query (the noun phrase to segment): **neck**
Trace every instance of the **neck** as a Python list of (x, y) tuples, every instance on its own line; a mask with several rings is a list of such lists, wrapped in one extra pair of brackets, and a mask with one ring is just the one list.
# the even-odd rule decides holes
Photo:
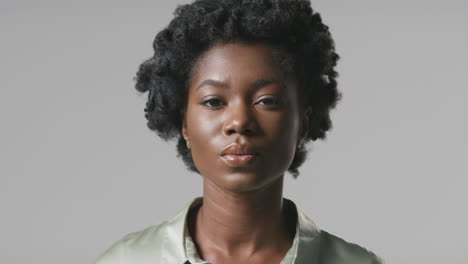
[(204, 179), (204, 184), (203, 203), (196, 217), (194, 240), (203, 242), (198, 244), (200, 252), (211, 252), (216, 251), (224, 255), (252, 255), (265, 249), (270, 249), (274, 248), (279, 250), (288, 249), (293, 237), (287, 229), (286, 220), (283, 213), (283, 198), (282, 193), (284, 176), (281, 177), (262, 189), (248, 192), (232, 192), (221, 188), (208, 180)]

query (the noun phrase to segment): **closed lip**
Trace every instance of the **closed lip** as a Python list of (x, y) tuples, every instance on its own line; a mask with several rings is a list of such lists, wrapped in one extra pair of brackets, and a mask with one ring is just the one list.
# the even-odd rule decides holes
[(244, 145), (238, 144), (232, 144), (223, 149), (222, 156), (229, 155), (259, 155), (258, 151), (252, 146), (243, 144)]

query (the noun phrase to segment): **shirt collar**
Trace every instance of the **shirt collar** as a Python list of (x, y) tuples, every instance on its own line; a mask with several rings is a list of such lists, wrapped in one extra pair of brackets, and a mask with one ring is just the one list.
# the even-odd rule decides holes
[[(201, 264), (209, 263), (198, 258), (193, 242), (188, 234), (187, 223), (187, 216), (190, 209), (201, 204), (204, 199), (201, 197), (197, 197), (174, 217), (167, 222), (167, 240), (164, 244), (164, 248), (165, 258), (174, 260), (173, 263), (186, 264)], [(281, 264), (295, 264), (316, 263), (316, 259), (318, 247), (318, 237), (320, 230), (316, 224), (304, 214), (304, 212), (291, 200), (283, 197), (283, 203), (287, 203), (296, 211), (297, 215), (296, 233), (292, 245)]]

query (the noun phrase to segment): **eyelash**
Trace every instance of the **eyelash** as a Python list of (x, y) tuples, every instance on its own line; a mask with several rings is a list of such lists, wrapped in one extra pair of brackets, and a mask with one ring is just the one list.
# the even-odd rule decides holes
[[(217, 101), (221, 101), (221, 100), (216, 98), (212, 98), (201, 102), (201, 105), (203, 105), (209, 108), (210, 109), (214, 109), (218, 107), (220, 106), (211, 106), (207, 105), (208, 102)], [(278, 106), (280, 104), (279, 100), (274, 98), (266, 98), (259, 101), (259, 102), (271, 100), (275, 102), (275, 103), (269, 105)]]

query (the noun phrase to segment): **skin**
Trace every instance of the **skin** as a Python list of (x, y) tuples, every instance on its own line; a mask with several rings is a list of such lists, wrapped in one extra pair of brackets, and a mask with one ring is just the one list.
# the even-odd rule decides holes
[[(187, 105), (182, 111), (183, 115), (182, 133), (185, 140), (190, 142), (190, 147), (195, 165), (203, 177), (203, 205), (188, 216), (189, 232), (197, 247), (198, 253), (202, 259), (215, 263), (280, 263), (291, 246), (295, 233), (295, 220), (291, 220), (282, 204), (284, 173), (292, 162), (297, 146), (307, 131), (308, 121), (307, 116), (299, 105), (297, 88), (294, 81), (283, 74), (278, 63), (272, 59), (272, 47), (258, 43), (238, 43), (218, 44), (211, 48), (200, 57), (191, 75)], [(260, 154), (249, 167), (232, 167), (223, 162), (220, 155), (225, 147), (234, 142), (252, 145)], [(198, 87), (207, 79), (223, 82), (223, 85), (208, 84)], [(276, 80), (255, 86), (251, 84), (259, 79)]]

